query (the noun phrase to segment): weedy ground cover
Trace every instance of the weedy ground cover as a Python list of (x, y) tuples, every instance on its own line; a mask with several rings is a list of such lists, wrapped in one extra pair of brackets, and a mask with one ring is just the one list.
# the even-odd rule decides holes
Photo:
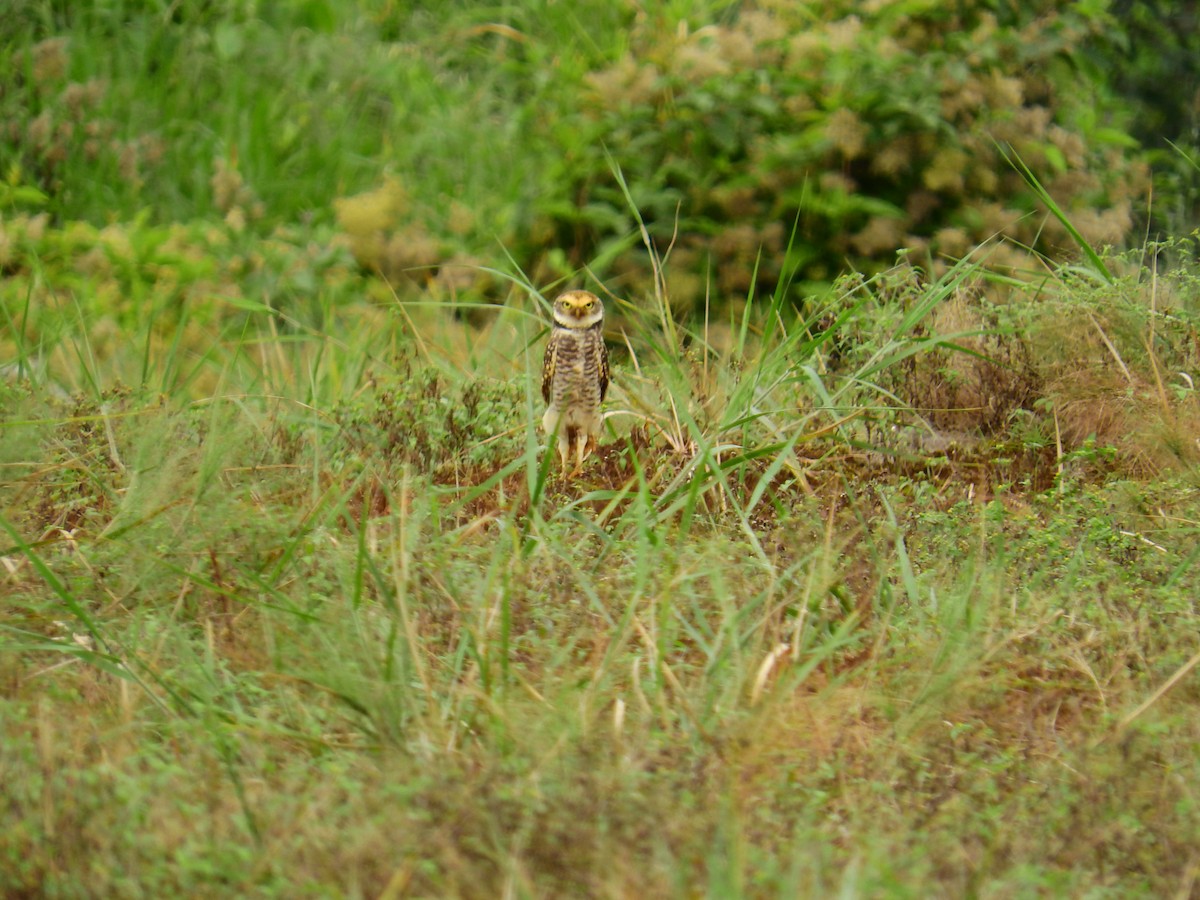
[[(0, 102), (38, 126), (0, 194), (0, 871), (4, 896), (994, 896), (1057, 895), (1190, 896), (1200, 871), (1198, 574), (1200, 313), (1194, 234), (1120, 255), (1099, 247), (1016, 157), (1007, 180), (1026, 178), (1078, 263), (1040, 258), (1033, 247), (991, 240), (935, 267), (904, 258), (811, 287), (796, 231), (774, 253), (723, 261), (701, 281), (614, 156), (589, 147), (622, 228), (580, 268), (563, 252), (524, 268), (507, 247), (546, 158), (514, 151), (537, 112), (597, 60), (613, 61), (612, 29), (575, 3), (515, 6), (505, 29), (464, 2), (438, 23), (413, 13), (410, 33), (383, 33), (394, 18), (361, 4), (351, 29), (326, 4), (173, 6), (152, 16), (132, 2), (66, 9), (29, 0), (3, 26), (5, 53), (40, 29), (70, 31), (70, 42), (20, 49), (25, 72)], [(614, 377), (604, 441), (576, 479), (563, 480), (537, 429), (545, 301), (565, 279), (605, 294)], [(749, 26), (721, 5), (682, 5), (634, 35), (650, 34), (699, 14), (720, 21), (719, 40)], [(155, 109), (177, 126), (213, 114), (212, 126), (156, 143)], [(391, 158), (418, 180), (388, 180), (375, 142), (404, 133)], [(187, 83), (138, 69), (139, 59), (171, 57)], [(434, 210), (459, 243), (423, 246)], [(473, 164), (453, 167), (433, 149), (457, 139)]]
[[(654, 305), (626, 307), (606, 442), (576, 481), (561, 480), (537, 430), (538, 303), (515, 276), (510, 300), (474, 325), (422, 304), (360, 304), (323, 311), (318, 326), (242, 299), (210, 319), (180, 314), (175, 335), (97, 342), (84, 281), (61, 308), (7, 294), (13, 374), (4, 385), (4, 777), (8, 802), (0, 848), (5, 892), (60, 895), (235, 891), (253, 895), (808, 893), (1187, 892), (1197, 830), (1194, 621), (1197, 585), (1193, 311), (1184, 270), (1150, 284), (1148, 270), (1117, 260), (1112, 284), (1060, 270), (1000, 299), (984, 268), (967, 261), (931, 284), (909, 270), (846, 280), (825, 304), (800, 316), (776, 300), (688, 329)], [(52, 234), (25, 291), (47, 291), (57, 276)], [(1043, 334), (1061, 334), (1067, 315), (1088, 323), (1054, 354), (1032, 350)]]

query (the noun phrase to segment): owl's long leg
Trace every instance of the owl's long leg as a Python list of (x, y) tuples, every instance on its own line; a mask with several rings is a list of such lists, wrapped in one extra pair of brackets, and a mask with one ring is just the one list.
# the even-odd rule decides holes
[(558, 446), (562, 470), (564, 474), (568, 472), (572, 446), (576, 439), (577, 429), (573, 426), (568, 425), (564, 429), (563, 433), (559, 435)]
[(581, 431), (576, 433), (576, 464), (575, 471), (579, 472), (582, 468), (584, 461), (591, 452), (593, 445), (593, 439), (591, 435)]

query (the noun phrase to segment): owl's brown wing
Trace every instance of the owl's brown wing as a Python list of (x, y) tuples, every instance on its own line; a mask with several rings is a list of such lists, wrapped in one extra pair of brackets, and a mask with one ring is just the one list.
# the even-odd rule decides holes
[(597, 334), (598, 339), (595, 344), (595, 353), (597, 354), (596, 367), (600, 389), (600, 399), (602, 403), (605, 398), (610, 379), (610, 371), (607, 347), (604, 342), (602, 334)]
[(552, 383), (556, 367), (558, 350), (561, 334), (557, 329), (552, 329), (546, 348), (543, 362), (541, 390), (544, 402), (550, 403)]

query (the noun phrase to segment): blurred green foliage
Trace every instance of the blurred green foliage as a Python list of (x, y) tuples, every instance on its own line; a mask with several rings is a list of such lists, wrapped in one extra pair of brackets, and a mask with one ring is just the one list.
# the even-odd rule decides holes
[(1193, 223), (1200, 176), (1196, 3), (1025, 0), (761, 2), (682, 0), (649, 9), (633, 2), (526, 2), (499, 7), (460, 0), (431, 9), (394, 0), (273, 4), (258, 0), (109, 0), (83, 5), (57, 0), (15, 0), (0, 27), (0, 64), (15, 74), (0, 84), (0, 201), (10, 207), (44, 210), (56, 220), (177, 222), (222, 215), (234, 231), (338, 223), (361, 266), (450, 295), (489, 296), (497, 284), (480, 269), (517, 263), (538, 283), (573, 277), (584, 264), (624, 296), (646, 292), (651, 269), (617, 171), (661, 252), (671, 246), (667, 277), (676, 310), (771, 289), (781, 272), (796, 272), (802, 290), (819, 290), (849, 268), (868, 273), (892, 265), (899, 251), (934, 270), (998, 235), (1011, 239), (991, 256), (993, 265), (1025, 266), (1031, 252), (1060, 256), (1076, 248), (1000, 153), (1016, 151), (1092, 246), (1121, 245), (1143, 233), (1152, 175), (1155, 220), (1178, 234)]
[[(157, 222), (186, 221), (223, 213), (237, 225), (329, 220), (331, 196), (379, 177), (382, 139), (394, 83), (410, 77), (426, 78), (419, 60), (387, 61), (386, 52), (357, 16), (324, 3), (270, 4), (246, 0), (170, 3), (110, 1), (87, 4), (20, 0), (0, 29), (0, 67), (14, 74), (0, 83), (0, 157), (6, 179), (37, 187), (50, 197), (46, 210), (57, 220), (126, 221), (144, 209)], [(358, 53), (368, 42), (375, 52)]]
[(1153, 232), (1179, 235), (1191, 232), (1200, 216), (1200, 5), (1194, 0), (1148, 0), (1116, 0), (1109, 5), (1113, 26), (1102, 30), (1091, 50), (1098, 63), (1098, 76), (1109, 80), (1115, 90), (1129, 103), (1132, 114), (1130, 133), (1141, 142), (1154, 169), (1155, 195), (1150, 220)]
[[(1027, 3), (1020, 9), (997, 3), (843, 2), (746, 4), (719, 22), (670, 30), (650, 16), (633, 28), (628, 53), (586, 77), (583, 100), (554, 131), (562, 145), (558, 180), (572, 186), (542, 208), (558, 227), (559, 244), (573, 247), (583, 263), (602, 241), (632, 228), (627, 205), (610, 172), (613, 160), (621, 167), (639, 209), (662, 248), (674, 239), (674, 259), (680, 274), (712, 272), (720, 297), (773, 288), (773, 277), (794, 266), (808, 282), (826, 282), (845, 267), (867, 272), (890, 264), (904, 247), (920, 262), (958, 258), (988, 239), (1004, 234), (1021, 246), (1056, 255), (1067, 248), (1063, 230), (1045, 217), (999, 150), (1016, 151), (1068, 210), (1090, 244), (1121, 244), (1148, 186), (1144, 156), (1128, 132), (1133, 112), (1083, 52), (1112, 19), (1078, 4)], [(677, 277), (675, 299), (686, 304), (705, 296), (704, 282)], [(799, 227), (789, 260), (783, 252), (794, 222)], [(1008, 250), (998, 262), (1023, 263), (1025, 254)]]

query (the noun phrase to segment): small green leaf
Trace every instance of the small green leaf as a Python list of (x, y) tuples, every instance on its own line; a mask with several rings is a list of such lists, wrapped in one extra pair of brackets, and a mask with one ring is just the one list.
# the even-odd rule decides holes
[(241, 55), (245, 46), (245, 36), (243, 27), (229, 22), (223, 22), (216, 27), (213, 38), (217, 56), (224, 61), (229, 61)]
[(1046, 146), (1045, 153), (1048, 162), (1057, 173), (1065, 173), (1069, 167), (1065, 156), (1057, 146), (1051, 144)]
[(44, 206), (48, 201), (48, 196), (41, 191), (33, 187), (24, 185), (15, 186), (0, 183), (0, 203), (6, 206), (15, 205)]

